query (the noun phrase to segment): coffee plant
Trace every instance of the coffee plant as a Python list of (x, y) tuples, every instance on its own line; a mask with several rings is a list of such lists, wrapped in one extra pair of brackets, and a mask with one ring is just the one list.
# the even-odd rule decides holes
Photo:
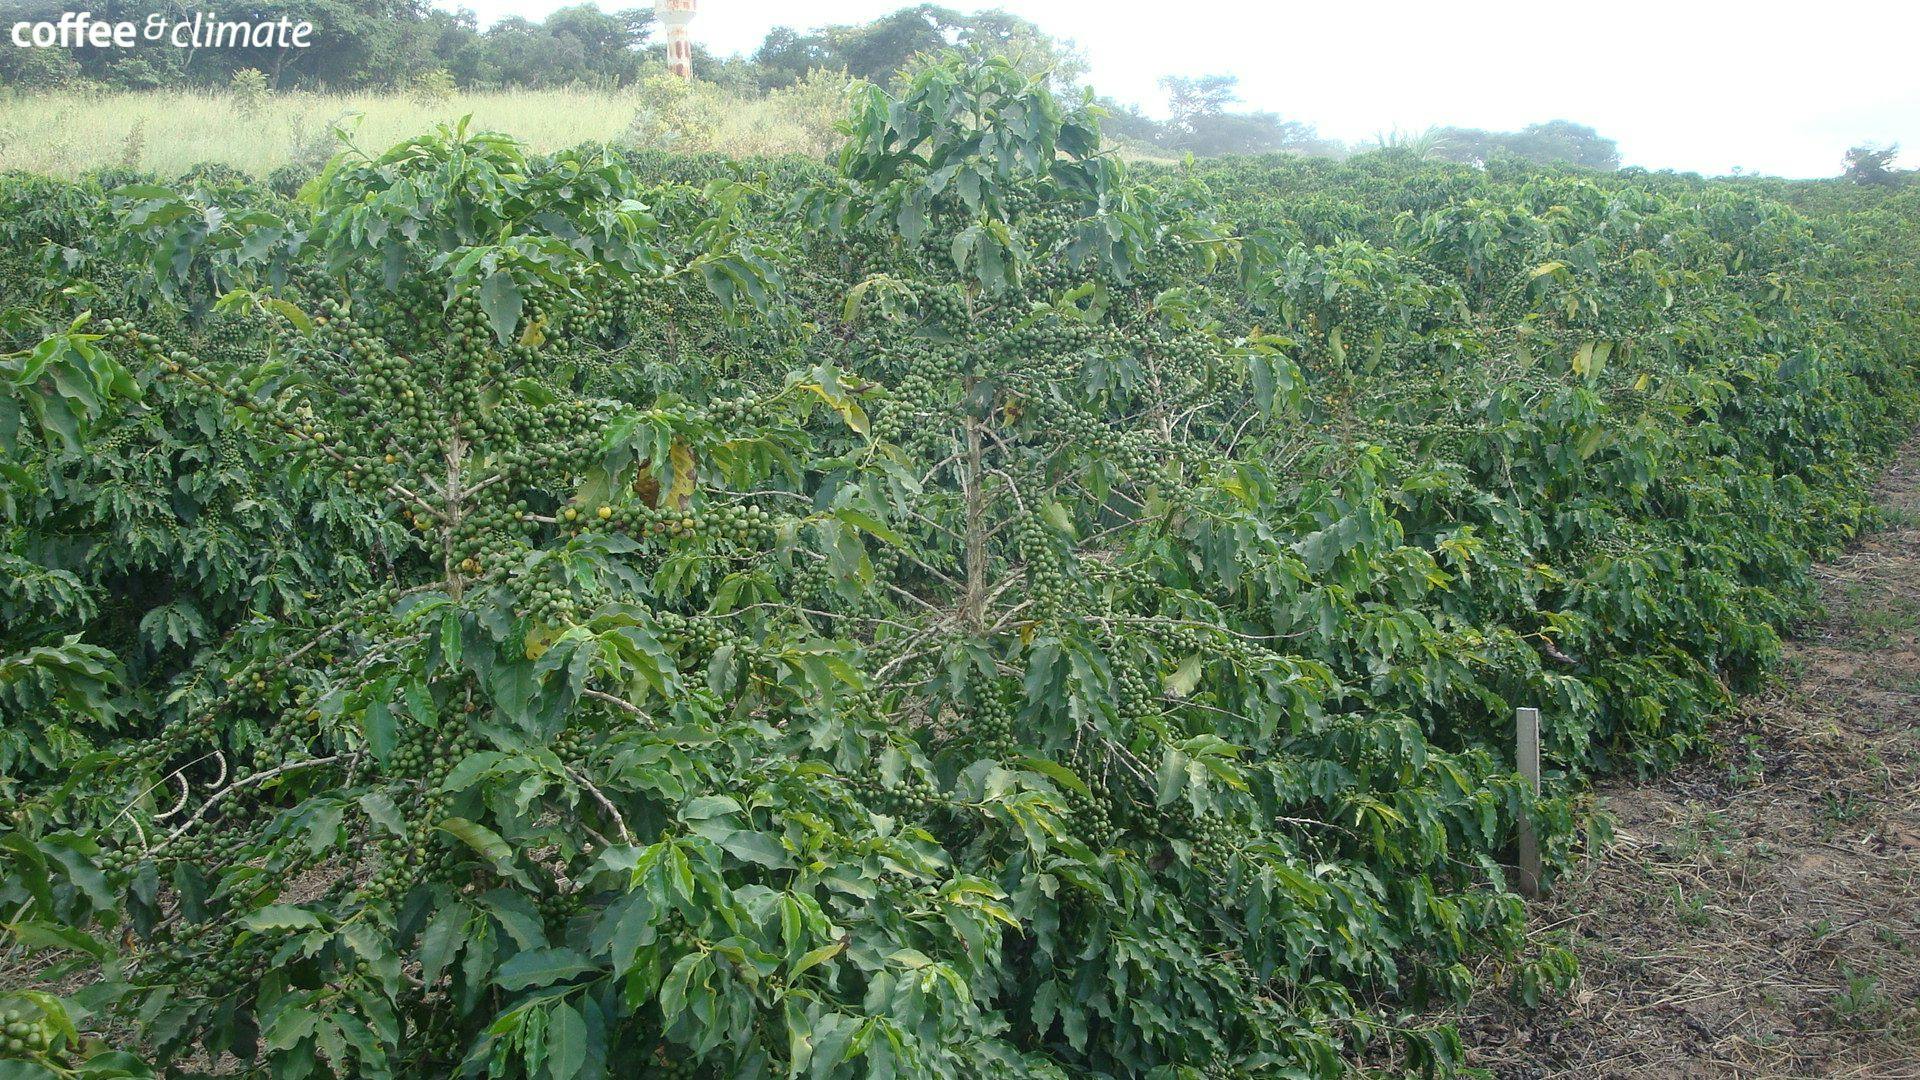
[[(1563, 953), (1528, 951), (1506, 862), (1518, 820), (1533, 820), (1554, 873), (1577, 848), (1584, 777), (1672, 765), (1778, 657), (1781, 633), (1811, 609), (1810, 562), (1871, 523), (1865, 483), (1919, 417), (1916, 196), (1835, 186), (1434, 165), (1389, 150), (1344, 162), (1260, 158), (1130, 170), (1101, 148), (1097, 111), (994, 59), (931, 62), (896, 93), (859, 89), (834, 163), (736, 162), (584, 148), (544, 157), (461, 123), (378, 154), (350, 145), (293, 199), (220, 168), (183, 177), (0, 178), (0, 561), (0, 949), (3, 1076), (1331, 1076), (1380, 1039), (1411, 1072), (1452, 1073), (1464, 1056), (1457, 1034), (1407, 1018), (1471, 991), (1474, 956), (1507, 952), (1530, 1001), (1572, 976)], [(1546, 714), (1547, 794), (1520, 784), (1507, 742), (1515, 705)]]

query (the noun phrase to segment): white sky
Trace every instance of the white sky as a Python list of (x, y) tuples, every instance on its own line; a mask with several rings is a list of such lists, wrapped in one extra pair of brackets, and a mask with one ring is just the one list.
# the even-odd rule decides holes
[[(1323, 134), (1351, 141), (1443, 123), (1508, 131), (1557, 117), (1591, 125), (1618, 142), (1626, 164), (1716, 173), (1743, 169), (1796, 177), (1834, 175), (1849, 145), (1900, 142), (1905, 165), (1920, 164), (1920, 4), (1912, 0), (1838, 0), (1788, 7), (1769, 0), (1616, 0), (1610, 3), (1365, 0), (1311, 0), (1295, 3), (1171, 0), (1161, 5), (1094, 0), (1004, 0), (1000, 4), (948, 3), (961, 11), (999, 5), (1080, 46), (1090, 64), (1089, 80), (1100, 93), (1161, 110), (1156, 80), (1166, 74), (1235, 73), (1246, 105), (1315, 124)], [(771, 26), (862, 22), (907, 5), (905, 0), (701, 0), (691, 35), (715, 53), (752, 53)], [(512, 12), (539, 19), (568, 0), (433, 0), (441, 7), (472, 7), (485, 24)], [(645, 0), (599, 0), (605, 9), (651, 5)]]

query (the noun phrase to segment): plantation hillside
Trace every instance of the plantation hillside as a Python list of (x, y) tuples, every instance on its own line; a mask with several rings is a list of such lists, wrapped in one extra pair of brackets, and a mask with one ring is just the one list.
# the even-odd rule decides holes
[[(1534, 823), (1552, 878), (1584, 844), (1587, 779), (1670, 767), (1779, 659), (1782, 632), (1813, 609), (1810, 563), (1872, 524), (1869, 481), (1920, 418), (1920, 191), (1428, 162), (1407, 151), (1128, 168), (1103, 151), (1096, 115), (1001, 61), (947, 57), (890, 94), (862, 86), (836, 159), (731, 161), (583, 147), (542, 156), (466, 125), (333, 162), (293, 199), (226, 167), (163, 183), (132, 173), (0, 178), (0, 618), (0, 1075), (540, 1076), (1335, 1077), (1369, 1042), (1434, 1075), (1462, 1064), (1458, 1034), (1408, 1018), (1472, 991), (1471, 959), (1507, 953), (1525, 999), (1566, 986), (1571, 957), (1527, 948), (1512, 860), (1518, 823)], [(1513, 709), (1542, 710), (1546, 792), (1536, 799), (1514, 770)]]

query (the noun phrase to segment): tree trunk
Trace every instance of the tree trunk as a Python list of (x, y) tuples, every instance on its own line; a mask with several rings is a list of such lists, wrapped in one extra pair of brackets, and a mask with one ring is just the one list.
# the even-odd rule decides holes
[[(976, 628), (984, 625), (987, 590), (987, 570), (983, 443), (980, 420), (970, 415), (965, 420), (967, 451), (963, 484), (965, 507), (966, 585), (965, 610), (967, 621)], [(969, 379), (969, 398), (972, 387)]]

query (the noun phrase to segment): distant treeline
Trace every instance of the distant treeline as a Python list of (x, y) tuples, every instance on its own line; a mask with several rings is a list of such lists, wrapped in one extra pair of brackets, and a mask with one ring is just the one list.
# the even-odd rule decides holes
[[(422, 0), (253, 0), (243, 14), (249, 20), (288, 19), (313, 23), (316, 48), (184, 50), (157, 44), (124, 50), (0, 48), (0, 88), (31, 90), (88, 87), (116, 90), (225, 89), (259, 71), (270, 90), (409, 90), (417, 87), (476, 90), (586, 86), (614, 88), (632, 85), (662, 69), (664, 46), (650, 5), (608, 12), (591, 3), (559, 9), (540, 22), (513, 15), (482, 29), (473, 11), (432, 8)], [(1000, 10), (971, 13), (921, 3), (865, 23), (810, 28), (775, 27), (751, 56), (716, 57), (696, 46), (695, 73), (729, 93), (754, 96), (791, 86), (818, 69), (884, 83), (911, 69), (918, 58), (958, 45), (1005, 56), (1027, 71), (1047, 72), (1059, 90), (1082, 84), (1088, 64), (1072, 42), (1049, 36), (1028, 19)], [(1322, 136), (1309, 124), (1241, 106), (1232, 75), (1165, 78), (1168, 118), (1159, 119), (1132, 105), (1106, 100), (1108, 137), (1149, 150), (1201, 156), (1274, 152), (1339, 155), (1353, 148)], [(1405, 145), (1426, 157), (1477, 163), (1501, 156), (1611, 170), (1620, 165), (1616, 144), (1585, 126), (1557, 120), (1509, 133), (1450, 127), (1403, 139), (1382, 137), (1381, 145)], [(179, 0), (95, 0), (89, 6), (96, 20), (145, 23), (150, 14), (179, 18)], [(57, 19), (69, 0), (25, 0), (12, 20)]]
[[(221, 15), (261, 22), (284, 18), (312, 23), (314, 48), (190, 50), (148, 43), (134, 49), (0, 49), (0, 86), (43, 88), (89, 83), (112, 89), (222, 88), (240, 71), (260, 70), (273, 89), (348, 90), (406, 88), (412, 81), (444, 71), (462, 89), (542, 88), (569, 85), (620, 86), (635, 82), (663, 60), (664, 50), (651, 4), (608, 12), (590, 2), (560, 9), (541, 21), (511, 15), (483, 29), (471, 10), (444, 11), (421, 0), (253, 0), (243, 14), (222, 10)], [(858, 26), (830, 26), (804, 32), (777, 26), (751, 57), (718, 58), (696, 49), (696, 67), (702, 77), (732, 89), (766, 91), (790, 85), (814, 69), (845, 70), (854, 77), (889, 81), (917, 55), (959, 44), (1018, 57), (1024, 65), (1053, 70), (1064, 85), (1078, 80), (1085, 66), (1070, 44), (1056, 42), (1026, 20), (997, 10), (973, 15), (921, 4)], [(96, 21), (145, 23), (150, 15), (180, 18), (179, 0), (95, 0), (89, 5)], [(9, 21), (57, 20), (71, 0), (25, 0)]]
[[(275, 90), (363, 90), (401, 88), (428, 74), (445, 70), (462, 87), (552, 86), (578, 82), (617, 84), (635, 80), (649, 61), (655, 21), (651, 7), (608, 13), (591, 4), (561, 9), (541, 22), (511, 16), (482, 31), (473, 12), (434, 9), (421, 0), (254, 0), (243, 7), (221, 5), (220, 17), (269, 22), (283, 17), (313, 24), (313, 48), (182, 50), (160, 42), (131, 49), (0, 49), (0, 86), (51, 88), (83, 84), (126, 90), (226, 87), (240, 71), (261, 71)], [(96, 20), (146, 22), (152, 14), (176, 20), (183, 14), (179, 0), (93, 0), (88, 6)], [(23, 12), (7, 21), (53, 19), (72, 6), (70, 0), (23, 0)]]

